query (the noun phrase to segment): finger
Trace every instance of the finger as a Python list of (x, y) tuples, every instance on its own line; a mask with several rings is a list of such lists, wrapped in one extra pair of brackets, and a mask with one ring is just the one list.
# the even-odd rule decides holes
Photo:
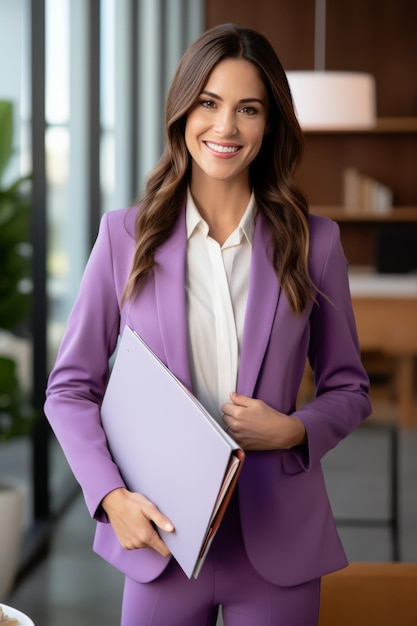
[(137, 496), (140, 500), (141, 504), (142, 513), (144, 516), (150, 523), (164, 531), (171, 532), (175, 529), (172, 523), (158, 508), (152, 501), (147, 498), (142, 494), (137, 494)]
[(170, 520), (161, 514), (157, 516), (152, 518), (152, 520), (156, 526), (158, 528), (166, 532), (172, 532), (174, 531), (174, 527)]
[(223, 403), (225, 404), (221, 405), (221, 410), (224, 416), (231, 416), (232, 413), (235, 405), (234, 405), (231, 403)]
[(129, 541), (125, 541), (122, 545), (125, 549), (132, 550), (146, 548), (152, 549), (158, 552), (162, 556), (166, 557), (170, 555), (170, 551), (160, 536), (156, 526), (153, 522), (149, 521), (139, 528), (137, 528), (134, 536)]
[(153, 549), (158, 552), (161, 556), (166, 557), (170, 556), (171, 553), (169, 549), (163, 541), (157, 532), (155, 531), (152, 539), (149, 543), (149, 547)]
[(154, 506), (155, 512), (152, 517), (151, 522), (154, 532), (150, 543), (150, 547), (157, 551), (161, 556), (166, 557), (170, 556), (170, 551), (159, 535), (158, 529), (162, 531), (170, 533), (174, 531), (174, 527), (171, 521), (165, 516)]
[(174, 526), (170, 520), (166, 516), (162, 514), (159, 510), (154, 504), (150, 504), (148, 515), (149, 521), (153, 524), (158, 528), (166, 532), (174, 532)]
[(245, 395), (236, 393), (237, 392), (232, 391), (229, 395), (231, 402), (225, 402), (221, 407), (222, 412), (226, 415), (233, 417), (235, 413), (234, 409), (238, 406), (242, 406), (244, 407), (249, 406), (252, 399)]
[(250, 403), (251, 398), (248, 397), (242, 394), (238, 394), (238, 393), (234, 391), (230, 393), (230, 398), (232, 401), (234, 405), (244, 406), (248, 406)]

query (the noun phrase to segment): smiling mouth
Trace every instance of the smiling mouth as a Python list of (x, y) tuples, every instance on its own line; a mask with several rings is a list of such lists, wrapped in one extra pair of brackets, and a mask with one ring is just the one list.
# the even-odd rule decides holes
[(231, 154), (238, 152), (242, 148), (239, 146), (226, 146), (206, 141), (205, 144), (212, 150), (216, 152), (226, 154), (224, 153)]

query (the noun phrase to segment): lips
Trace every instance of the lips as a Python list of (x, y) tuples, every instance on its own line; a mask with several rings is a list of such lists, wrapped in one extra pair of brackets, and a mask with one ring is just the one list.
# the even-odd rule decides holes
[(217, 153), (222, 154), (234, 154), (241, 150), (241, 146), (231, 145), (227, 145), (219, 144), (208, 141), (207, 141), (203, 143), (205, 143), (209, 149)]

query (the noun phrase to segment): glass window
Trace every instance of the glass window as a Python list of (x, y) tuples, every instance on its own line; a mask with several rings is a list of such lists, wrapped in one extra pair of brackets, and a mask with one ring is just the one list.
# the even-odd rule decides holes
[[(13, 102), (13, 153), (0, 182), (2, 188), (6, 189), (19, 178), (30, 173), (31, 166), (30, 145), (30, 95), (29, 72), (30, 65), (29, 48), (29, 0), (16, 0), (12, 2), (0, 2), (0, 99)], [(27, 486), (27, 494), (26, 511), (24, 523), (25, 528), (30, 526), (32, 522), (30, 442), (25, 436), (0, 443), (0, 475), (9, 477)], [(0, 329), (0, 356), (15, 361), (20, 388), (30, 395), (33, 387), (32, 346), (28, 324), (24, 322), (12, 331)], [(5, 271), (5, 267), (0, 267), (0, 274)], [(29, 280), (27, 282), (29, 290), (32, 288)]]

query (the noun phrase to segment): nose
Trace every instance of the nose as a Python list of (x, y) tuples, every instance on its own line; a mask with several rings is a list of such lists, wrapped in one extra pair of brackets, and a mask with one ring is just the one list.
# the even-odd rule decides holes
[(216, 118), (215, 125), (215, 131), (223, 137), (229, 137), (236, 134), (237, 132), (236, 120), (234, 111), (230, 110), (223, 109), (219, 111), (219, 112)]

